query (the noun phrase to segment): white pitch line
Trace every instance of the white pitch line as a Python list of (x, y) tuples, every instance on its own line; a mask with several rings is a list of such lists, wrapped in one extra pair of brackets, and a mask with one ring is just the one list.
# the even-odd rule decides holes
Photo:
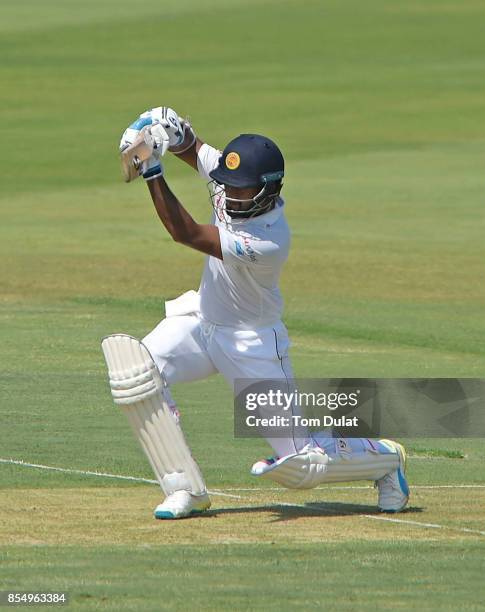
[[(16, 465), (60, 472), (125, 480), (136, 482), (141, 482), (151, 484), (158, 484), (157, 480), (125, 475), (121, 475), (85, 470), (80, 470), (30, 463), (20, 460), (0, 458), (0, 463)], [(283, 487), (253, 487), (249, 488), (235, 487), (226, 487), (223, 493), (220, 489), (208, 492), (212, 494), (240, 499), (243, 497), (236, 495), (231, 495), (228, 491), (237, 492), (276, 491), (288, 491), (288, 489)], [(411, 489), (480, 489), (485, 488), (485, 484), (454, 484), (450, 485), (413, 485)], [(363, 490), (374, 489), (373, 485), (335, 486), (326, 485), (321, 487), (315, 487), (315, 490)]]
[(209, 490), (208, 488), (207, 492), (212, 495), (226, 497), (236, 499), (244, 499), (242, 496), (226, 493), (219, 490)]
[[(125, 480), (158, 485), (158, 481), (152, 479), (85, 470), (80, 470), (47, 465), (30, 463), (20, 460), (0, 458), (0, 463), (67, 473)], [(362, 515), (351, 513), (345, 513), (349, 516), (359, 516), (363, 518), (411, 525), (424, 528), (441, 529), (468, 533), (485, 536), (485, 531), (443, 525), (431, 523), (424, 523), (410, 520), (371, 515)], [(412, 488), (431, 489), (468, 488), (485, 488), (485, 485), (419, 485)], [(280, 502), (276, 505), (287, 507), (293, 507), (303, 509), (311, 512), (314, 508), (318, 508), (322, 510), (328, 510), (325, 506), (314, 504), (310, 507), (303, 504), (297, 504)], [(230, 488), (225, 490), (240, 491), (263, 491), (288, 490), (283, 488), (267, 487), (269, 488)], [(369, 486), (361, 486), (339, 487), (318, 487), (317, 489), (323, 490), (328, 489), (369, 489), (373, 487)], [(245, 498), (219, 491), (207, 491), (213, 495), (241, 499)], [(255, 510), (259, 508), (263, 509), (267, 506), (254, 506)]]
[[(225, 491), (252, 492), (287, 492), (290, 490), (288, 488), (280, 487), (249, 487), (245, 488), (233, 487), (224, 488)], [(374, 488), (373, 485), (357, 486), (332, 486), (329, 485), (321, 487), (315, 487), (311, 489), (312, 491), (339, 490), (369, 490)]]
[[(459, 527), (430, 523), (425, 523), (417, 521), (364, 514), (346, 512), (341, 515), (350, 516), (355, 516), (368, 519), (385, 521), (394, 523), (405, 524), (423, 528), (427, 528), (448, 530), (469, 533), (477, 535), (485, 536), (485, 531)], [(315, 508), (329, 511), (331, 510), (324, 506), (313, 503), (310, 507), (304, 504), (282, 503), (277, 503), (276, 505), (299, 508), (312, 512)]]
[[(454, 485), (412, 485), (411, 488), (413, 489), (480, 489), (485, 488), (485, 485), (477, 484), (465, 484), (461, 485), (458, 484)], [(326, 486), (316, 487), (311, 490), (318, 490), (322, 491), (329, 490), (363, 490), (374, 489), (374, 485), (352, 486), (336, 486), (324, 485)], [(283, 487), (256, 487), (246, 488), (230, 487), (223, 490), (228, 491), (250, 492), (257, 491), (288, 491), (288, 489)]]
[(363, 518), (385, 521), (395, 523), (406, 524), (419, 527), (428, 528), (449, 530), (468, 533), (476, 534), (480, 535), (485, 536), (485, 531), (478, 530), (467, 528), (458, 527), (438, 524), (428, 523), (424, 523), (417, 521), (378, 516), (370, 515), (359, 515)]
[[(157, 480), (149, 479), (138, 477), (100, 472), (94, 471), (73, 469), (26, 462), (22, 460), (19, 460), (0, 458), (0, 463), (53, 471), (65, 473), (76, 474), (87, 476), (92, 476), (139, 482), (158, 485), (159, 484)], [(243, 499), (239, 496), (215, 490), (207, 492), (213, 495), (238, 499)]]
[(477, 484), (465, 484), (461, 485), (457, 484), (451, 485), (414, 485), (410, 488), (417, 489), (478, 489), (485, 488), (485, 485)]
[(82, 470), (52, 466), (47, 466), (47, 465), (31, 463), (20, 460), (8, 459), (0, 458), (0, 463), (16, 465), (59, 472), (84, 475), (126, 480), (138, 482), (142, 482), (152, 484), (158, 484), (158, 481), (151, 479), (146, 479), (141, 477), (137, 477), (100, 472), (96, 471)]
[[(448, 530), (473, 534), (478, 535), (485, 536), (485, 531), (473, 529), (430, 523), (425, 523), (417, 521), (365, 514), (361, 514), (350, 512), (342, 512), (342, 516), (354, 516), (367, 519), (385, 521), (394, 523), (405, 524), (425, 528)], [(282, 502), (278, 502), (272, 505), (292, 508), (296, 508), (304, 510), (308, 512), (314, 512), (315, 508), (330, 513), (331, 509), (325, 506), (314, 503), (310, 506), (303, 504), (299, 504)], [(250, 506), (251, 510), (256, 510), (267, 511), (272, 506), (264, 505)], [(238, 507), (234, 508), (223, 508), (222, 512), (229, 510), (237, 510), (241, 508)], [(215, 513), (219, 512), (215, 509), (209, 512)]]

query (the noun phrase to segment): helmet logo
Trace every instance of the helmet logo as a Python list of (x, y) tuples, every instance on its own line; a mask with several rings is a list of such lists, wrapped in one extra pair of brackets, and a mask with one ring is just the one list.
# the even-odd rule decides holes
[(234, 170), (238, 168), (240, 164), (240, 158), (237, 152), (231, 152), (227, 154), (225, 161), (226, 167), (231, 170)]

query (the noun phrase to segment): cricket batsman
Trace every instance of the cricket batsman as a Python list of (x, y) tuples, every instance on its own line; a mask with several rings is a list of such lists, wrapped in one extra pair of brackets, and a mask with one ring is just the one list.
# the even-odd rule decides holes
[[(169, 107), (157, 107), (145, 112), (124, 131), (120, 147), (126, 181), (143, 176), (160, 220), (174, 241), (205, 254), (205, 263), (198, 291), (191, 290), (166, 303), (166, 317), (141, 341), (124, 334), (109, 335), (102, 342), (113, 399), (123, 410), (150, 463), (165, 496), (153, 513), (157, 519), (177, 519), (201, 514), (211, 506), (203, 476), (186, 443), (179, 419), (179, 412), (170, 392), (171, 385), (205, 378), (219, 371), (232, 387), (236, 379), (291, 379), (293, 375), (288, 352), (289, 344), (288, 333), (281, 319), (283, 305), (279, 287), (279, 277), (289, 252), (290, 232), (285, 216), (285, 203), (280, 194), (284, 175), (284, 158), (277, 145), (267, 137), (256, 134), (242, 134), (230, 141), (222, 152), (199, 139), (190, 123)], [(405, 449), (397, 442), (359, 438), (310, 437), (304, 430), (294, 430), (290, 436), (283, 438), (266, 438), (276, 454), (274, 458), (256, 462), (251, 469), (254, 476), (272, 480), (288, 488), (312, 488), (323, 483), (359, 480), (374, 480), (378, 491), (378, 507), (384, 512), (400, 512), (408, 503), (409, 491), (405, 476)], [(171, 190), (165, 178), (161, 159), (166, 149), (193, 168), (208, 183), (213, 209), (211, 223), (201, 224), (194, 219)]]

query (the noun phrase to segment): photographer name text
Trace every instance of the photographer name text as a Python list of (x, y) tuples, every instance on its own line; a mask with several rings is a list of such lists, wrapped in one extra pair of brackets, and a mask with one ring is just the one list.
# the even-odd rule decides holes
[(298, 426), (303, 427), (358, 427), (359, 423), (358, 417), (349, 417), (343, 416), (339, 418), (326, 415), (321, 418), (307, 418), (299, 415), (285, 416), (276, 415), (268, 418), (258, 417), (254, 415), (250, 415), (246, 417), (246, 426), (251, 427), (266, 427), (285, 428)]

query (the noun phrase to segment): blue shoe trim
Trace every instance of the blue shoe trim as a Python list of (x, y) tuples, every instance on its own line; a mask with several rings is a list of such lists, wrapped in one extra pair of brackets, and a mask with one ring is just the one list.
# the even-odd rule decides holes
[[(173, 520), (183, 518), (188, 518), (186, 517), (175, 517), (172, 512), (166, 511), (157, 511), (159, 512), (154, 512), (154, 517), (157, 519), (164, 519)], [(188, 516), (197, 515), (202, 513), (207, 509), (201, 510), (194, 509), (192, 510), (191, 510)]]
[(167, 511), (159, 511), (154, 513), (155, 518), (160, 519), (173, 519), (175, 518), (173, 514), (171, 512)]

